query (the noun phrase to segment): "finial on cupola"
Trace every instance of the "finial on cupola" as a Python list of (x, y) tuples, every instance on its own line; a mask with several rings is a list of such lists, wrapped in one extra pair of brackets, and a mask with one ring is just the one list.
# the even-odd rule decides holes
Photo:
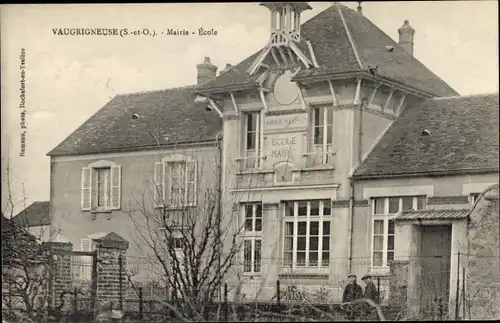
[(357, 9), (358, 13), (362, 14), (361, 15), (363, 14), (362, 9), (362, 1), (358, 1), (358, 5)]

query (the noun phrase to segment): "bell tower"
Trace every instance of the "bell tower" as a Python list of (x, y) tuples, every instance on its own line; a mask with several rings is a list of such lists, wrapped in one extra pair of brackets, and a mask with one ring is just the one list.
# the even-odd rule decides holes
[(300, 42), (300, 20), (301, 14), (304, 10), (313, 9), (306, 3), (278, 3), (271, 2), (267, 3), (261, 3), (261, 5), (266, 7), (270, 10), (271, 18), (271, 44), (279, 46), (282, 45), (288, 45), (289, 41)]
[(262, 66), (263, 61), (270, 53), (276, 65), (281, 68), (285, 68), (295, 62), (300, 62), (307, 68), (313, 65), (311, 59), (301, 51), (297, 45), (301, 42), (301, 15), (303, 11), (313, 9), (310, 5), (304, 2), (270, 2), (259, 4), (269, 9), (270, 13), (270, 38), (269, 42), (254, 61), (247, 71), (248, 74), (252, 75), (258, 71)]

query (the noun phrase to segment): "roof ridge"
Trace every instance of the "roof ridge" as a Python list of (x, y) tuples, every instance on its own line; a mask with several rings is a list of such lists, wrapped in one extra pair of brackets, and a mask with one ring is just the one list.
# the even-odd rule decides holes
[(349, 30), (342, 12), (342, 8), (339, 2), (336, 2), (336, 6), (340, 16), (342, 24), (344, 27), (346, 34), (347, 37), (360, 68), (363, 69), (363, 65), (362, 63), (352, 36)]
[(464, 95), (449, 96), (443, 97), (436, 97), (429, 99), (432, 100), (447, 100), (464, 98), (477, 97), (484, 97), (493, 96), (497, 96), (500, 94), (497, 92), (492, 92), (488, 93), (480, 93)]
[(137, 91), (135, 92), (123, 93), (115, 95), (118, 97), (121, 96), (135, 95), (144, 94), (151, 94), (157, 92), (171, 91), (176, 90), (180, 90), (190, 88), (194, 88), (198, 85), (188, 85), (184, 86), (181, 86), (170, 88), (161, 89), (151, 90)]

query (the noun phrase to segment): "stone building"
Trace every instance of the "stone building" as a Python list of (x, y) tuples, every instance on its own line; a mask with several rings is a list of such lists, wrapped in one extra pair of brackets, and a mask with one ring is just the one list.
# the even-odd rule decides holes
[[(197, 175), (199, 187), (208, 187), (208, 183), (220, 183), (220, 201), (224, 218), (236, 230), (243, 229), (241, 256), (235, 267), (238, 274), (227, 280), (231, 286), (241, 285), (243, 293), (249, 298), (272, 299), (277, 281), (311, 290), (327, 286), (330, 300), (339, 301), (347, 274), (378, 276), (383, 296), (389, 297), (391, 264), (397, 263), (414, 272), (406, 294), (416, 311), (426, 308), (434, 294), (416, 293), (417, 286), (432, 284), (442, 303), (451, 308), (456, 276), (451, 275), (460, 265), (455, 255), (467, 253), (467, 221), (470, 207), (482, 191), (498, 181), (498, 94), (461, 96), (413, 56), (415, 31), (406, 20), (399, 30), (399, 42), (392, 39), (361, 13), (336, 3), (306, 22), (301, 22), (302, 12), (312, 8), (306, 3), (264, 3), (262, 9), (271, 12), (269, 41), (266, 46), (234, 66), (229, 65), (218, 76), (208, 57), (198, 68), (198, 86), (117, 96), (51, 152), (51, 206), (54, 210), (54, 220), (75, 244), (90, 238), (93, 233), (114, 231), (129, 240), (133, 235), (128, 217), (130, 201), (127, 192), (144, 189), (143, 184), (156, 178), (155, 167), (179, 154), (185, 159), (203, 160), (205, 170)], [(426, 258), (442, 260), (419, 261)]]

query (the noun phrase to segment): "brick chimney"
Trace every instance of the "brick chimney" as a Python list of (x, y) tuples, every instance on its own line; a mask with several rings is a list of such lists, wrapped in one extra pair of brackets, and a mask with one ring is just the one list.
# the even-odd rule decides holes
[(413, 56), (414, 44), (414, 39), (415, 29), (413, 29), (410, 25), (408, 20), (405, 20), (403, 26), (398, 29), (399, 37), (399, 45), (404, 49), (411, 55)]
[(226, 63), (226, 65), (224, 69), (219, 72), (219, 75), (225, 72), (233, 66), (229, 63)]
[(210, 60), (210, 57), (205, 57), (203, 62), (201, 64), (197, 64), (197, 84), (200, 85), (207, 83), (207, 82), (216, 77), (217, 73), (217, 66), (213, 65)]

